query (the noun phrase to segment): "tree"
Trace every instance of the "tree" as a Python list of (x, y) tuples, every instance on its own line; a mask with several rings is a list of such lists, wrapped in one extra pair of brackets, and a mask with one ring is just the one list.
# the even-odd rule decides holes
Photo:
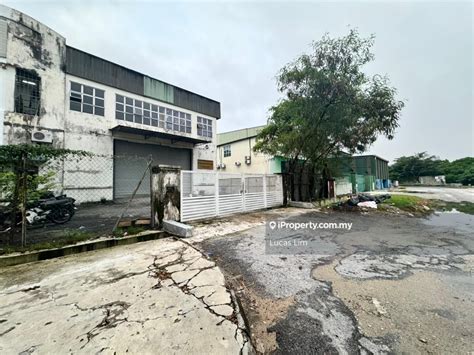
[(460, 183), (464, 185), (474, 184), (474, 157), (467, 157), (450, 162), (447, 160), (441, 160), (437, 157), (424, 152), (409, 156), (403, 156), (395, 160), (394, 164), (389, 166), (391, 179), (403, 182), (419, 182), (420, 176), (427, 176), (446, 175), (446, 183)]
[(467, 157), (465, 158), (459, 159), (451, 162), (445, 166), (444, 173), (446, 176), (446, 183), (460, 183), (464, 185), (474, 185), (474, 157)]
[(277, 104), (270, 109), (271, 114), (268, 120), (268, 124), (258, 135), (254, 150), (273, 155), (282, 155), (288, 159), (290, 174), (294, 173), (298, 161), (307, 162), (316, 169), (324, 173), (329, 158), (336, 156), (343, 150), (352, 154), (364, 152), (381, 134), (392, 140), (399, 119), (400, 113), (405, 103), (395, 98), (396, 90), (390, 86), (387, 77), (377, 75), (370, 77), (362, 71), (362, 67), (374, 59), (371, 49), (374, 43), (374, 36), (362, 39), (354, 28), (344, 37), (333, 39), (327, 35), (312, 44), (312, 53), (303, 55), (283, 68), (277, 76), (278, 89), (284, 96)]
[(441, 160), (437, 157), (426, 153), (428, 152), (422, 152), (411, 156), (403, 156), (396, 159), (394, 164), (389, 167), (389, 173), (392, 180), (397, 180), (401, 182), (418, 182), (421, 176), (429, 176), (444, 175), (445, 166), (450, 162)]
[(50, 187), (50, 179), (53, 173), (38, 174), (39, 168), (52, 161), (62, 159), (68, 156), (74, 156), (81, 157), (90, 155), (90, 153), (82, 151), (55, 148), (49, 145), (27, 144), (21, 144), (17, 145), (6, 145), (0, 146), (0, 194), (3, 200), (8, 200), (10, 203), (11, 215), (10, 220), (13, 221), (10, 236), (11, 242), (16, 230), (17, 213), (21, 212), (22, 237), (21, 240), (23, 246), (25, 242), (26, 230), (26, 206), (28, 201), (38, 198), (42, 190)]

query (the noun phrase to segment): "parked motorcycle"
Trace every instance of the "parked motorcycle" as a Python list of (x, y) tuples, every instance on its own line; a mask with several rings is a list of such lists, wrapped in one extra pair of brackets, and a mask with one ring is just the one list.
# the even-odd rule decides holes
[[(63, 195), (55, 196), (50, 192), (41, 197), (39, 200), (27, 204), (26, 219), (28, 226), (33, 226), (43, 224), (50, 222), (57, 224), (63, 224), (69, 221), (73, 216), (75, 212), (75, 199)], [(9, 230), (12, 224), (11, 222), (12, 210), (8, 205), (4, 207), (0, 207), (0, 229), (3, 231)], [(21, 225), (21, 214), (19, 211), (16, 216), (16, 223)]]

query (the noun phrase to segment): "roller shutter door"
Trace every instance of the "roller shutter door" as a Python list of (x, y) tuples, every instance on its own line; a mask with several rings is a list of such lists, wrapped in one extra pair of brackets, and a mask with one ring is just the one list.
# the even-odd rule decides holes
[[(179, 166), (184, 170), (191, 170), (192, 154), (192, 149), (173, 148), (159, 145), (137, 143), (119, 140), (114, 140), (114, 199), (129, 198), (140, 180), (147, 165), (148, 157), (152, 156), (154, 166), (161, 164)], [(149, 171), (147, 174), (135, 196), (145, 197), (150, 195), (150, 182)]]

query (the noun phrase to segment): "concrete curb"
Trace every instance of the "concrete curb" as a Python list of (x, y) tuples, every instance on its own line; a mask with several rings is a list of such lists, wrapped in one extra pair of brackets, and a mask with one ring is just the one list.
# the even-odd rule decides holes
[(75, 254), (96, 250), (137, 243), (163, 238), (169, 235), (163, 231), (147, 231), (145, 232), (130, 236), (118, 238), (111, 238), (94, 240), (53, 249), (40, 250), (18, 254), (0, 256), (0, 268), (27, 263), (44, 260)]

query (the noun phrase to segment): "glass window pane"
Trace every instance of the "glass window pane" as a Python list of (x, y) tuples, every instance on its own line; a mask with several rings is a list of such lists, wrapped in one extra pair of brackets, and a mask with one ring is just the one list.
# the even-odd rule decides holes
[(93, 106), (91, 105), (83, 104), (83, 112), (92, 114), (93, 112)]
[(124, 101), (124, 96), (116, 94), (116, 102), (118, 102), (123, 103)]
[(152, 119), (151, 121), (151, 125), (155, 127), (158, 127), (158, 120), (156, 120)]
[(135, 114), (134, 117), (134, 122), (136, 123), (140, 123), (141, 125), (142, 121), (142, 116), (137, 114)]
[(83, 91), (84, 93), (92, 96), (94, 93), (94, 89), (92, 87), (84, 85), (83, 87)]
[(152, 105), (152, 111), (153, 111), (157, 112), (158, 110), (158, 106), (156, 105)]
[(181, 112), (180, 113), (180, 118), (185, 118), (185, 113)]
[(164, 122), (163, 121), (159, 121), (159, 126), (160, 128), (164, 128)]
[(133, 113), (133, 106), (126, 106), (126, 112), (129, 113)]
[(150, 118), (143, 117), (143, 124), (148, 125), (150, 125)]
[(95, 98), (95, 105), (103, 108), (104, 106), (104, 100), (99, 98)]
[(126, 121), (133, 122), (133, 114), (129, 113), (127, 113), (125, 117), (126, 117)]
[(186, 119), (191, 120), (191, 115), (190, 114), (186, 114)]
[(150, 104), (145, 102), (143, 104), (143, 108), (149, 110), (150, 108)]
[(165, 113), (165, 108), (163, 107), (159, 107), (159, 112), (161, 113)]
[(173, 110), (173, 116), (175, 117), (179, 117), (179, 112), (175, 110)]
[(79, 111), (80, 113), (81, 109), (81, 104), (80, 102), (70, 101), (70, 110)]
[(97, 105), (94, 109), (95, 115), (105, 116), (104, 115), (104, 108), (102, 107), (97, 107)]
[(137, 107), (141, 108), (142, 106), (142, 101), (138, 100), (135, 100), (135, 107)]
[(128, 105), (132, 105), (133, 107), (133, 99), (126, 97), (126, 104)]
[(95, 96), (100, 98), (104, 98), (104, 90), (99, 89), (95, 89)]
[(116, 110), (119, 111), (123, 112), (124, 110), (124, 105), (119, 103), (116, 103)]
[(124, 113), (122, 112), (116, 111), (116, 119), (123, 120), (124, 118)]
[(154, 119), (158, 119), (158, 113), (156, 112), (152, 112), (151, 117)]
[(71, 82), (71, 91), (75, 91), (80, 93), (81, 91), (81, 84), (75, 83), (76, 82)]
[(191, 133), (191, 127), (190, 126), (186, 126), (186, 133)]
[(143, 113), (144, 117), (150, 117), (150, 111), (144, 110)]
[(89, 104), (92, 105), (93, 103), (93, 97), (91, 96), (83, 95), (83, 101), (85, 104)]
[(173, 126), (173, 130), (178, 131), (179, 129), (179, 125), (175, 124)]
[(172, 115), (172, 111), (174, 111), (170, 109), (166, 109), (166, 114), (168, 115)]

